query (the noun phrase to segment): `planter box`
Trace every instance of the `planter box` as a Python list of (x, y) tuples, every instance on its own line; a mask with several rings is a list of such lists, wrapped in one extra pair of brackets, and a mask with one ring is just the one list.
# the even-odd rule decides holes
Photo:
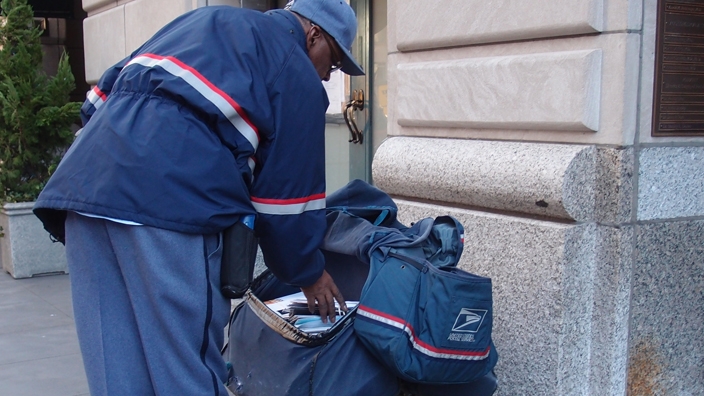
[(27, 278), (38, 274), (55, 273), (67, 273), (68, 271), (64, 245), (52, 242), (49, 235), (44, 229), (42, 224), (32, 212), (33, 202), (26, 203), (9, 203), (4, 205), (0, 211), (0, 225), (3, 229), (4, 236), (0, 238), (0, 254), (3, 269), (9, 273), (15, 278)]

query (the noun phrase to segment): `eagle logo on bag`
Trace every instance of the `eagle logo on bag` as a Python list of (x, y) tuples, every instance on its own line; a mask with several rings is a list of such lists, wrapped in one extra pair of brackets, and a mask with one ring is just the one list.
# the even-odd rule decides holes
[(483, 322), (487, 312), (486, 310), (466, 308), (462, 308), (456, 319), (448, 338), (449, 341), (470, 342), (475, 342), (475, 338), (474, 333), (477, 333)]
[(487, 311), (478, 309), (462, 308), (460, 312), (455, 321), (455, 323), (451, 331), (454, 332), (465, 332), (476, 333), (479, 329), (483, 321)]

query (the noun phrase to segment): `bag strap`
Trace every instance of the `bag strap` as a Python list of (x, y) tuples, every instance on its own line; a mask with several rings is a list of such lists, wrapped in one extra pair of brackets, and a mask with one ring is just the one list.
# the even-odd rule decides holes
[[(392, 207), (384, 206), (370, 206), (362, 207), (340, 206), (331, 206), (326, 208), (327, 213), (341, 212), (355, 217), (359, 217), (364, 219), (376, 226), (380, 225), (388, 219), (393, 222), (397, 209)], [(385, 226), (394, 226), (388, 224)]]
[(376, 226), (380, 225), (386, 218), (389, 214), (391, 212), (387, 209), (383, 209), (376, 219), (373, 223)]

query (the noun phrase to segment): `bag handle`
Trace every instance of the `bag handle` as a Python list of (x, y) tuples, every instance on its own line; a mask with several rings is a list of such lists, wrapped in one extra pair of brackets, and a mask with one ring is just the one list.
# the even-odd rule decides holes
[(391, 212), (387, 209), (383, 209), (376, 219), (373, 223), (376, 226), (380, 225), (386, 218), (389, 214)]

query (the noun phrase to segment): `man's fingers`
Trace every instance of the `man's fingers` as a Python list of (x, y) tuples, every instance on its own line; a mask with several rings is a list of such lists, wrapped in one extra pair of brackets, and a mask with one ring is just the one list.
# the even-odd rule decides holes
[(329, 306), (326, 297), (328, 296), (324, 295), (322, 295), (318, 298), (318, 302), (321, 320), (323, 323), (327, 323), (328, 310)]
[[(333, 283), (331, 288), (330, 290), (332, 294), (328, 297), (332, 308), (336, 305), (334, 300), (337, 300), (339, 307), (341, 311), (347, 312), (348, 310), (346, 306), (345, 300), (342, 294), (334, 283)], [(335, 310), (335, 315), (337, 315), (337, 310)]]
[(341, 293), (338, 293), (335, 297), (339, 305), (341, 310), (345, 312), (348, 312), (348, 309), (345, 302), (344, 298)]
[(325, 297), (327, 301), (328, 309), (328, 316), (329, 316), (332, 323), (336, 322), (336, 312), (335, 305), (332, 294), (326, 294)]
[[(337, 285), (333, 285), (332, 291), (334, 299), (337, 300), (341, 310), (345, 312), (347, 312), (348, 311), (344, 297), (337, 287), (335, 286)], [(334, 300), (333, 303), (334, 305)]]
[(309, 312), (312, 314), (315, 312), (315, 305), (316, 300), (315, 296), (311, 295), (306, 295)]

